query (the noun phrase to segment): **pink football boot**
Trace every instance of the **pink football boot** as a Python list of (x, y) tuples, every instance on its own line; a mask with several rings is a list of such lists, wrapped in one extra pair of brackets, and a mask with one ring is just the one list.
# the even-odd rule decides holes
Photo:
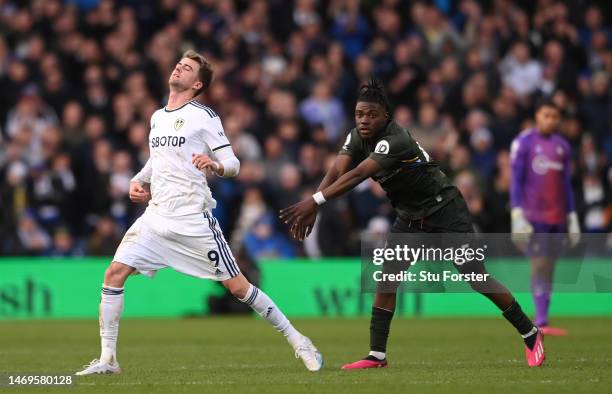
[(525, 344), (525, 352), (527, 360), (529, 367), (538, 367), (542, 365), (544, 361), (545, 357), (545, 352), (543, 344), (543, 333), (538, 329), (536, 340), (533, 349), (529, 349)]
[(352, 363), (343, 365), (341, 368), (343, 370), (360, 369), (379, 368), (384, 368), (388, 366), (386, 359), (382, 360), (379, 360), (372, 356), (369, 356), (364, 359), (362, 359)]

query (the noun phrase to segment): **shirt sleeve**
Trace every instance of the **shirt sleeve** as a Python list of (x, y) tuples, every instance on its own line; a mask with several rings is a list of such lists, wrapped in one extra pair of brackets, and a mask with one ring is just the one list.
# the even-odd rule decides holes
[(512, 143), (510, 152), (511, 166), (511, 186), (510, 190), (511, 208), (522, 207), (522, 199), (526, 168), (526, 162), (528, 151), (527, 145), (520, 138), (516, 138)]
[(218, 116), (214, 116), (206, 121), (204, 129), (204, 138), (207, 145), (209, 146), (210, 150), (214, 153), (221, 149), (231, 147), (230, 143), (226, 136), (220, 119)]
[(142, 169), (131, 179), (132, 182), (149, 183), (151, 183), (152, 167), (151, 162), (151, 158), (149, 158)]
[(422, 160), (419, 153), (412, 149), (409, 136), (405, 135), (391, 135), (383, 138), (377, 142), (374, 150), (370, 153), (369, 157), (378, 163), (383, 169), (389, 169), (404, 161), (408, 162), (412, 160), (417, 161)]
[(363, 157), (364, 153), (361, 146), (360, 139), (355, 128), (348, 133), (348, 134), (343, 145), (340, 150), (338, 154), (342, 154), (351, 156), (351, 157), (359, 159)]
[(240, 162), (232, 150), (231, 146), (223, 149), (220, 149), (213, 153), (214, 158), (222, 164), (224, 168), (224, 173), (222, 177), (227, 178), (236, 176), (239, 172), (240, 166)]

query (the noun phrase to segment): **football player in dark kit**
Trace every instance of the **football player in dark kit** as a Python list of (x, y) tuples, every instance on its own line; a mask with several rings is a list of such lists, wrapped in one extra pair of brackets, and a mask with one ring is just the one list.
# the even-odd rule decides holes
[[(319, 205), (348, 192), (369, 177), (381, 185), (395, 210), (397, 217), (390, 233), (473, 233), (471, 219), (466, 203), (458, 190), (440, 170), (438, 166), (411, 136), (409, 132), (401, 127), (390, 118), (390, 105), (383, 88), (377, 80), (371, 80), (368, 84), (361, 86), (355, 109), (355, 128), (351, 130), (333, 165), (329, 170), (314, 195), (280, 212), (281, 219), (290, 226), (292, 237), (302, 241), (310, 232), (314, 224)], [(510, 292), (499, 282), (489, 278), (486, 289), (481, 288), (477, 282), (469, 282), (473, 289), (480, 292), (493, 302), (524, 339), (527, 362), (530, 367), (540, 366), (544, 360), (543, 336), (523, 311)], [(387, 367), (386, 346), (396, 302), (396, 292), (378, 288), (374, 299), (370, 328), (370, 352), (364, 359), (342, 366), (342, 369), (358, 369)], [(463, 274), (477, 266), (479, 274), (485, 272), (483, 264), (465, 264), (456, 268)]]

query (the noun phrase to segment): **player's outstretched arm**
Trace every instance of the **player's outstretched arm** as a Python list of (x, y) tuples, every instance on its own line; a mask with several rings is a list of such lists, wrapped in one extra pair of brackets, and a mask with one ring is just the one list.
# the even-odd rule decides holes
[(365, 180), (382, 170), (382, 168), (379, 163), (371, 158), (367, 158), (360, 163), (357, 167), (347, 172), (331, 184), (319, 192), (323, 195), (324, 200), (322, 203), (330, 199), (338, 197), (351, 190)]
[(323, 190), (334, 182), (341, 176), (349, 171), (352, 163), (352, 157), (348, 155), (342, 154), (337, 155), (333, 164), (328, 170), (326, 174), (317, 189), (316, 192)]
[[(318, 192), (324, 189), (350, 170), (353, 163), (352, 157), (345, 154), (340, 154), (336, 156), (333, 164), (328, 169), (325, 176), (316, 190)], [(300, 222), (300, 226), (305, 234), (293, 236), (297, 239), (302, 238), (302, 239), (309, 235), (313, 228), (316, 220), (317, 210), (316, 208), (314, 213), (308, 217), (303, 217)], [(292, 234), (297, 231), (298, 226), (293, 226), (291, 230)]]
[(316, 217), (317, 207), (330, 199), (335, 198), (344, 194), (356, 186), (382, 169), (379, 163), (370, 158), (367, 158), (355, 168), (345, 173), (328, 186), (313, 195), (312, 198), (308, 198), (290, 207), (280, 211), (280, 217), (282, 221), (290, 226), (292, 237), (301, 241), (312, 231), (312, 226), (305, 226), (304, 223), (309, 223), (314, 222), (314, 217)]

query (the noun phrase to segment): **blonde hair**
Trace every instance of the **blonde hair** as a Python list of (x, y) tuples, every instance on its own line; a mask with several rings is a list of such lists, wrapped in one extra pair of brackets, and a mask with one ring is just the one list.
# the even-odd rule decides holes
[(182, 54), (182, 58), (187, 58), (196, 62), (200, 66), (198, 72), (198, 77), (203, 85), (200, 89), (195, 92), (194, 97), (198, 96), (202, 93), (209, 87), (213, 80), (213, 76), (214, 74), (212, 66), (203, 55), (200, 54), (193, 50), (188, 50)]

